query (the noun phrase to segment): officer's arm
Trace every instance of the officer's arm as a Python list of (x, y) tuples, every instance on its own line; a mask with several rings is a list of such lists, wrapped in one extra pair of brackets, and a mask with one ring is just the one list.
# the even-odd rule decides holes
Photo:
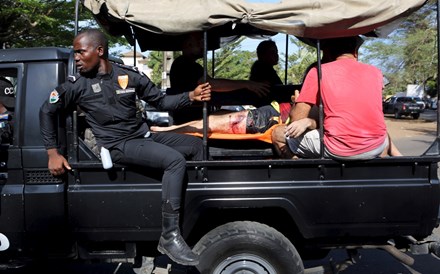
[(66, 168), (70, 170), (71, 168), (66, 159), (59, 153), (57, 149), (58, 145), (57, 142), (57, 119), (59, 110), (65, 105), (60, 100), (60, 93), (63, 94), (64, 92), (59, 93), (58, 89), (51, 92), (51, 93), (49, 98), (43, 104), (40, 109), (39, 115), (40, 121), (40, 130), (43, 140), (45, 146), (47, 150), (49, 160), (48, 161), (48, 168), (52, 175), (60, 175), (64, 173)]
[(46, 149), (57, 148), (57, 130), (56, 126), (57, 122), (57, 112), (58, 110), (56, 106), (52, 105), (46, 101), (45, 101), (41, 107), (39, 112), (40, 126), (40, 132), (43, 138), (44, 146), (45, 144)]

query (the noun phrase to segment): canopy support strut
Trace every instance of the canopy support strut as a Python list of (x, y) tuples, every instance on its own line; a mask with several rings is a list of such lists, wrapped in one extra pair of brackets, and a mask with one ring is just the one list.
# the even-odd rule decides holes
[[(208, 102), (204, 101), (203, 104), (203, 159), (207, 161), (209, 157), (208, 152), (208, 137), (207, 139), (208, 133)], [(207, 35), (207, 31), (204, 31), (203, 36), (203, 63), (204, 69), (203, 80), (205, 84), (207, 80), (207, 54), (208, 48), (207, 39), (208, 39)]]

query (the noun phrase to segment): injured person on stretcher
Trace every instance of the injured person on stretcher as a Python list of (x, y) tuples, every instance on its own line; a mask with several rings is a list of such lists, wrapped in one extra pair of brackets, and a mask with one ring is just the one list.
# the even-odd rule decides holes
[[(236, 134), (245, 134), (263, 133), (272, 126), (279, 123), (279, 118), (280, 114), (271, 106), (268, 105), (253, 109), (238, 111), (228, 111), (220, 110), (208, 116), (208, 132)], [(170, 131), (182, 133), (203, 133), (203, 119), (192, 121), (179, 125), (173, 125), (164, 127), (156, 126), (152, 126), (150, 129), (157, 132), (162, 131)]]
[[(220, 110), (208, 116), (208, 133), (231, 134), (237, 135), (250, 134), (263, 134), (274, 128), (275, 125), (283, 124), (287, 122), (288, 117), (290, 110), (291, 104), (290, 102), (280, 103), (273, 101), (271, 105), (267, 105), (256, 108), (237, 111), (232, 111)], [(180, 125), (162, 126), (151, 126), (150, 130), (154, 132), (171, 131), (179, 133), (202, 134), (203, 132), (203, 119), (188, 122)], [(318, 117), (317, 111), (309, 116), (314, 118), (304, 118), (302, 121), (304, 125), (309, 124)], [(267, 142), (271, 142), (271, 138), (269, 137)], [(298, 91), (295, 91), (295, 95), (298, 96)], [(292, 96), (292, 103), (294, 100), (295, 96)]]

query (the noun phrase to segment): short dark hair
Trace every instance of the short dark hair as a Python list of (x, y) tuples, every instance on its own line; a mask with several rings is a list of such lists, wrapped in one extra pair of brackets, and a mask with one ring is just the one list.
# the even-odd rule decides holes
[(331, 38), (327, 39), (323, 39), (321, 42), (321, 46), (323, 50), (327, 50), (330, 54), (331, 56), (335, 58), (343, 54), (348, 53), (355, 53), (363, 42), (363, 39), (357, 36), (353, 36), (351, 37)]
[(269, 49), (273, 47), (276, 47), (276, 43), (272, 40), (265, 40), (261, 42), (260, 42), (256, 49), (257, 55), (259, 58), (265, 52)]
[(104, 33), (98, 29), (88, 29), (81, 31), (76, 37), (84, 35), (90, 38), (90, 41), (95, 47), (102, 46), (104, 50), (104, 58), (108, 58), (108, 40)]

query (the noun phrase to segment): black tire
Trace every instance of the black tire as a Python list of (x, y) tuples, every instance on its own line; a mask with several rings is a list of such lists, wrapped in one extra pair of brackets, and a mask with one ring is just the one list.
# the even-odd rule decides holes
[(395, 109), (394, 112), (394, 118), (396, 119), (400, 119), (401, 118), (401, 114), (399, 113), (398, 109)]
[(421, 116), (420, 115), (419, 113), (415, 113), (411, 115), (413, 119), (417, 119)]
[(232, 274), (236, 273), (281, 274), (289, 274), (304, 273), (304, 268), (303, 263), (298, 252), (290, 241), (278, 231), (266, 225), (260, 223), (247, 221), (227, 223), (212, 230), (203, 237), (200, 240), (192, 250), (200, 255), (200, 262), (197, 268), (201, 274)]

